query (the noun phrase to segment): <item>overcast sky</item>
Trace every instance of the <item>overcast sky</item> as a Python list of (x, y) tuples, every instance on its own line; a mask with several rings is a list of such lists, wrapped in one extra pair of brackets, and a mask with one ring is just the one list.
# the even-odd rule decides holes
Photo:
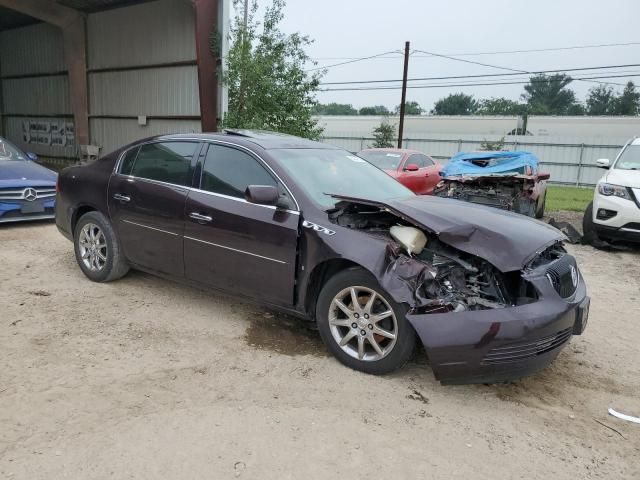
[[(405, 41), (411, 41), (411, 50), (423, 50), (443, 54), (450, 54), (537, 49), (602, 44), (640, 42), (638, 23), (640, 16), (640, 0), (534, 0), (441, 0), (437, 1), (397, 0), (393, 1), (371, 0), (287, 0), (283, 29), (287, 32), (302, 32), (315, 40), (308, 53), (322, 66), (390, 51), (403, 51)], [(459, 58), (521, 70), (528, 71), (640, 63), (640, 45), (523, 53), (464, 56)], [(390, 54), (385, 57), (330, 68), (324, 78), (324, 82), (402, 78), (402, 56)], [(502, 73), (507, 71), (432, 57), (416, 52), (410, 59), (409, 78)], [(493, 85), (418, 89), (409, 89), (407, 96), (429, 110), (436, 100), (451, 93), (463, 91), (478, 98), (501, 96), (517, 100), (524, 89), (522, 85)], [(317, 98), (322, 102), (352, 103), (355, 107), (378, 104), (391, 108), (400, 103), (399, 90), (321, 92)], [(584, 101), (588, 90), (595, 83), (576, 81), (571, 84), (580, 101)], [(640, 66), (603, 71), (615, 74), (640, 73)], [(467, 81), (515, 81), (523, 77), (503, 77)], [(640, 84), (639, 77), (613, 78), (608, 81), (624, 84), (629, 78)], [(601, 71), (580, 73), (586, 76), (605, 74)], [(271, 0), (258, 0), (261, 7)], [(443, 80), (435, 83), (454, 82)]]

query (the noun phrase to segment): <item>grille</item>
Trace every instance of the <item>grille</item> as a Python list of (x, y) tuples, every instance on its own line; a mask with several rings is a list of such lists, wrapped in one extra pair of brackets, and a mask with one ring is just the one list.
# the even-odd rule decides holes
[[(0, 200), (25, 200), (25, 191), (32, 187), (20, 187), (22, 188), (14, 188), (0, 189)], [(54, 197), (56, 194), (55, 187), (33, 187), (36, 192), (36, 199)]]
[(485, 356), (481, 363), (484, 365), (493, 365), (517, 362), (546, 353), (561, 346), (568, 341), (572, 333), (571, 327), (531, 342), (525, 342), (509, 344), (491, 349)]
[(552, 264), (547, 270), (546, 275), (554, 288), (562, 298), (569, 298), (576, 290), (578, 282), (578, 273), (574, 258), (569, 255), (563, 255), (562, 257)]

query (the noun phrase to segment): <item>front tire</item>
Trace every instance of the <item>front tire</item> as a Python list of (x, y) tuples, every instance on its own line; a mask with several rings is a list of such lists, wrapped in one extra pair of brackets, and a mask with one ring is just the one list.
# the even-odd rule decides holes
[(394, 302), (370, 273), (361, 268), (351, 268), (340, 272), (329, 279), (320, 292), (316, 306), (316, 318), (320, 335), (327, 348), (340, 362), (349, 367), (366, 373), (379, 375), (389, 373), (402, 367), (411, 357), (415, 349), (417, 335), (405, 317), (406, 308)]
[(602, 242), (597, 233), (593, 219), (593, 201), (587, 207), (584, 214), (583, 219), (583, 234), (582, 243), (588, 244), (596, 246), (601, 246)]
[(74, 249), (77, 262), (86, 277), (95, 282), (109, 282), (122, 277), (128, 272), (129, 267), (121, 251), (120, 245), (111, 225), (104, 215), (96, 211), (86, 213), (80, 218), (74, 230)]

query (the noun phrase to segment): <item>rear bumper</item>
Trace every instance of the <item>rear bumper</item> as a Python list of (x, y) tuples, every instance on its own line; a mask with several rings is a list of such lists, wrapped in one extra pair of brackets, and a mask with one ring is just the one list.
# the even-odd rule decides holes
[(530, 279), (542, 295), (538, 301), (525, 305), (501, 309), (470, 311), (442, 314), (416, 315), (408, 314), (407, 318), (414, 327), (423, 342), (435, 376), (442, 384), (493, 383), (518, 379), (539, 371), (550, 364), (574, 334), (582, 334), (588, 317), (589, 298), (586, 294), (586, 288), (580, 275), (578, 288), (570, 299), (562, 299), (557, 295), (545, 277)]

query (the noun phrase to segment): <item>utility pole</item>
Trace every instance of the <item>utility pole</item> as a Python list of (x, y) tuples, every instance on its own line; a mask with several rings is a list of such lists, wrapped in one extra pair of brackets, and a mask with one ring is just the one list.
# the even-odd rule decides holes
[(399, 131), (398, 136), (398, 148), (402, 148), (403, 136), (404, 123), (405, 109), (408, 68), (410, 45), (410, 41), (405, 41), (404, 65), (403, 78), (401, 99), (400, 110)]
[(245, 32), (247, 27), (248, 21), (248, 16), (249, 0), (245, 0), (244, 3), (244, 26)]

